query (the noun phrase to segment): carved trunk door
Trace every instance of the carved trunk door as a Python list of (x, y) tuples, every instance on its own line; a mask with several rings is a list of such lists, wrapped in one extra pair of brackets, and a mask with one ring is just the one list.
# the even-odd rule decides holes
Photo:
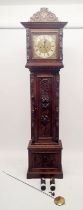
[(59, 74), (54, 74), (48, 73), (50, 74), (35, 73), (31, 73), (31, 129), (31, 137), (33, 142), (40, 143), (50, 143), (57, 142), (58, 144), (59, 136)]

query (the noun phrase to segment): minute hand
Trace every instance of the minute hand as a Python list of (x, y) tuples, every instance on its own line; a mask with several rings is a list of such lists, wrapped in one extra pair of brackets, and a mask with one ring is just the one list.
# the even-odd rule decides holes
[(47, 53), (47, 42), (48, 41), (44, 40), (44, 48), (46, 51)]

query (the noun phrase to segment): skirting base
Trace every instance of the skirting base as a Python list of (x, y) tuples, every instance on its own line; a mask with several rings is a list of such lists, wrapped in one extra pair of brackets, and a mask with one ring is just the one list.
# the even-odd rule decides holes
[(35, 178), (33, 179), (37, 178), (41, 178), (44, 177), (45, 178), (49, 178), (54, 177), (52, 178), (62, 179), (63, 177), (63, 172), (61, 171), (53, 171), (55, 172), (50, 171), (50, 168), (48, 174), (47, 172), (43, 172), (43, 173), (39, 171), (38, 172), (34, 171), (35, 172), (29, 172), (28, 170), (27, 175), (27, 179), (30, 179)]
[(27, 176), (28, 179), (35, 178), (39, 178), (43, 177), (46, 178), (50, 178), (52, 177), (60, 179), (63, 178), (63, 175), (61, 161), (61, 157), (62, 145), (60, 140), (59, 143), (55, 144), (46, 144), (48, 145), (40, 144), (32, 144), (31, 140), (28, 146), (28, 155), (29, 159), (28, 163), (29, 165), (28, 169)]

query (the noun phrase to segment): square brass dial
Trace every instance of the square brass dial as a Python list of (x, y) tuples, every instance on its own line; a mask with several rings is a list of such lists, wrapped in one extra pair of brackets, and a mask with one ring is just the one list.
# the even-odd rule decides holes
[(58, 57), (58, 42), (57, 33), (55, 32), (44, 32), (46, 31), (42, 32), (44, 31), (40, 32), (32, 33), (32, 59), (57, 59)]

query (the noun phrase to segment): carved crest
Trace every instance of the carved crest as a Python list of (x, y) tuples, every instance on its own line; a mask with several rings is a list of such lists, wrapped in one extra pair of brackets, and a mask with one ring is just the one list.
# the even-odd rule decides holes
[(33, 15), (30, 19), (31, 22), (58, 22), (59, 21), (55, 14), (48, 10), (48, 8), (41, 8), (40, 11), (39, 11), (34, 14)]

